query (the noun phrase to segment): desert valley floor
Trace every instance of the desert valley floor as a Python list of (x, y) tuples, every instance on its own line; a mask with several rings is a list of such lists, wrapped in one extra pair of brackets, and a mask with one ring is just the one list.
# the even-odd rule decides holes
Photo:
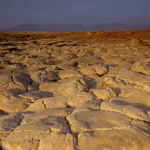
[(125, 31), (121, 31), (107, 32), (103, 31), (97, 32), (80, 32), (60, 33), (38, 32), (20, 32), (0, 33), (0, 149), (3, 150), (150, 150), (150, 30), (142, 30), (132, 31), (129, 30)]

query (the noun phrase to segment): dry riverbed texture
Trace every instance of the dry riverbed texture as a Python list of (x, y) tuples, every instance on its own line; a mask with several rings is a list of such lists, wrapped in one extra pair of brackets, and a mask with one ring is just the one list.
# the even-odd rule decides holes
[(26, 32), (0, 33), (0, 149), (3, 150), (150, 150), (150, 30), (138, 30), (140, 31), (90, 32), (66, 33)]

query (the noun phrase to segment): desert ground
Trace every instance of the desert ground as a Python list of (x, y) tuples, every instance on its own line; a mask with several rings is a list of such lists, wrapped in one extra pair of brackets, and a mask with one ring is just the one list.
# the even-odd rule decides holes
[(133, 31), (128, 30), (122, 31), (107, 32), (103, 31), (95, 32), (67, 32), (63, 33), (41, 32), (0, 32), (0, 149), (3, 150), (150, 150), (150, 30), (139, 30)]

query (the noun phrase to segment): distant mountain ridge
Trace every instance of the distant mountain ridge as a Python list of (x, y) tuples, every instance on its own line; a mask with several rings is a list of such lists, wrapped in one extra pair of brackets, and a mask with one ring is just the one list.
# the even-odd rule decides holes
[(107, 23), (101, 24), (99, 24), (90, 26), (86, 26), (79, 24), (52, 24), (48, 25), (40, 24), (22, 24), (18, 26), (14, 27), (12, 27), (4, 29), (0, 29), (0, 32), (4, 32), (21, 31), (39, 31), (56, 32), (72, 32), (89, 31), (114, 31), (119, 30), (117, 31), (130, 30), (135, 30), (146, 29), (150, 29), (150, 25), (135, 24), (131, 24), (129, 25), (123, 24), (119, 22), (114, 22), (116, 23), (105, 24)]

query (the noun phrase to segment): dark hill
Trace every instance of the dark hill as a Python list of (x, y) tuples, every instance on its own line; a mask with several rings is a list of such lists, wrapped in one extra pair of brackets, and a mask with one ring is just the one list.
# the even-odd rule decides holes
[(36, 24), (22, 24), (18, 26), (14, 27), (7, 28), (5, 29), (1, 29), (0, 32), (4, 32), (21, 31), (39, 31), (56, 32), (72, 32), (89, 31), (114, 31), (119, 30), (117, 31), (130, 30), (135, 30), (146, 29), (150, 29), (150, 25), (144, 25), (134, 24), (126, 25), (119, 22), (114, 22), (116, 23), (104, 24), (99, 24), (91, 26), (84, 26), (80, 24), (52, 24), (48, 25)]

